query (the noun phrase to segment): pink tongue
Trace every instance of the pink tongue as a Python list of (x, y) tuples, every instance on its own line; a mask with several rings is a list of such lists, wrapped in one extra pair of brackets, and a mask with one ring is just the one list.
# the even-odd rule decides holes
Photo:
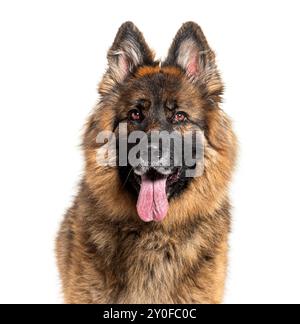
[(165, 178), (154, 181), (147, 179), (144, 175), (142, 178), (141, 187), (138, 199), (137, 205), (137, 209), (139, 216), (142, 220), (146, 222), (155, 221), (162, 221), (165, 217), (168, 211), (168, 201), (166, 193), (166, 183), (167, 179)]

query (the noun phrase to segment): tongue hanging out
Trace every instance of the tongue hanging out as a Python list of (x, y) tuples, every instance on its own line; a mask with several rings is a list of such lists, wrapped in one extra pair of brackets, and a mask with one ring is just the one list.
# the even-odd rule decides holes
[(167, 178), (158, 179), (153, 181), (149, 179), (145, 176), (142, 176), (141, 182), (141, 186), (137, 204), (137, 208), (138, 214), (141, 219), (146, 222), (155, 221), (162, 221), (165, 217), (168, 211), (168, 201), (166, 191), (166, 184)]

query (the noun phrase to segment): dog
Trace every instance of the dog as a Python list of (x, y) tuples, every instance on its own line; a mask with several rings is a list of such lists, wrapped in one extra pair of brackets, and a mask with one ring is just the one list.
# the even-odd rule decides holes
[[(84, 172), (75, 201), (66, 214), (57, 237), (56, 246), (57, 261), (60, 274), (65, 302), (72, 304), (82, 303), (87, 304), (222, 304), (227, 270), (228, 238), (231, 223), (230, 204), (228, 192), (235, 164), (237, 152), (237, 141), (229, 118), (220, 107), (222, 100), (224, 86), (216, 65), (215, 56), (199, 26), (193, 22), (184, 23), (176, 35), (165, 60), (156, 61), (142, 34), (132, 22), (126, 22), (120, 28), (108, 53), (108, 67), (99, 86), (100, 99), (87, 121), (83, 141), (85, 164)], [(126, 158), (135, 146), (127, 142), (120, 143), (127, 131), (127, 136), (141, 132), (149, 139), (149, 133), (166, 131), (183, 135), (198, 129), (202, 136), (202, 155), (194, 164), (178, 166), (174, 164), (175, 157), (174, 148), (167, 150), (171, 162), (166, 164), (160, 163), (165, 154), (159, 145), (155, 145), (159, 159), (154, 163), (136, 154), (137, 163), (120, 163), (122, 150), (127, 149)], [(116, 139), (114, 164), (108, 165), (99, 162), (99, 152), (104, 148), (107, 156), (108, 140), (103, 141), (98, 137), (105, 132)], [(187, 175), (187, 171), (195, 171), (198, 163), (202, 165), (201, 175)], [(147, 152), (154, 145), (144, 142)], [(192, 141), (193, 151), (197, 145)]]

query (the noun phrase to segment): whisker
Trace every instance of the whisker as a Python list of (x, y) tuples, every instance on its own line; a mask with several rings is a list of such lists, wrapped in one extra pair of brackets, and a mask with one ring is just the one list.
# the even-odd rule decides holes
[(133, 167), (132, 167), (129, 172), (127, 177), (122, 186), (122, 188), (124, 188), (128, 181), (131, 174), (133, 170)]

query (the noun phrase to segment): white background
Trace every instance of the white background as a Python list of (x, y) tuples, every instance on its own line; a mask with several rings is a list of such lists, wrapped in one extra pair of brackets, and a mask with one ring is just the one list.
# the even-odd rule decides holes
[(299, 89), (300, 56), (299, 35), (300, 28), (299, 1), (203, 1), (199, 0), (165, 1), (94, 1), (88, 0), (28, 1), (1, 0), (0, 5), (0, 254), (0, 303), (61, 303), (61, 298), (54, 254), (54, 240), (59, 223), (76, 190), (83, 164), (79, 144), (83, 124), (97, 99), (96, 87), (106, 66), (106, 53), (120, 24), (131, 19), (143, 32), (151, 47), (155, 49), (158, 57), (164, 57), (173, 37), (183, 22), (193, 20), (201, 25), (211, 45), (216, 51), (227, 90), (223, 107), (232, 118), (240, 141), (239, 163), (232, 188), (234, 226), (231, 241), (230, 264), (225, 303), (300, 303), (300, 209), (299, 204), (300, 124)]

